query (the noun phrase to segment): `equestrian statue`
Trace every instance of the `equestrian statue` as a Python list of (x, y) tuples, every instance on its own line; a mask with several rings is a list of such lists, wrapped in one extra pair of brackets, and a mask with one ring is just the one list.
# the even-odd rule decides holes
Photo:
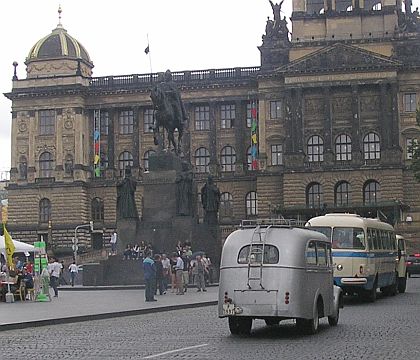
[[(151, 92), (151, 97), (154, 108), (154, 118), (153, 127), (154, 141), (155, 145), (159, 145), (164, 149), (163, 136), (160, 135), (160, 128), (166, 129), (168, 142), (167, 149), (170, 150), (173, 146), (173, 151), (177, 154), (181, 153), (182, 138), (185, 124), (188, 119), (186, 113), (184, 106), (181, 99), (180, 93), (176, 86), (172, 80), (172, 74), (170, 70), (167, 70), (164, 75), (164, 81), (156, 85)], [(177, 128), (178, 132), (178, 142), (175, 141), (174, 133)]]

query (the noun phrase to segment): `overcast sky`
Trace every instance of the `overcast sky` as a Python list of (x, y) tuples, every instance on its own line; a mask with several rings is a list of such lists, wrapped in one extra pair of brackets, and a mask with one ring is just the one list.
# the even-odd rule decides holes
[[(21, 80), (26, 77), (24, 61), (31, 47), (41, 38), (51, 33), (58, 23), (58, 4), (62, 7), (62, 23), (64, 28), (86, 48), (95, 66), (93, 76), (150, 73), (149, 58), (143, 53), (147, 45), (147, 34), (149, 34), (151, 56), (153, 72), (164, 71), (169, 68), (173, 71), (244, 66), (256, 66), (260, 64), (260, 54), (257, 48), (261, 43), (261, 37), (264, 31), (267, 16), (272, 17), (272, 11), (268, 0), (122, 0), (116, 1), (92, 0), (0, 0), (0, 87), (1, 93), (10, 91), (12, 86), (13, 61), (18, 61), (18, 76)], [(10, 145), (11, 101), (0, 95), (0, 170), (10, 170)], [(287, 16), (291, 14), (292, 0), (285, 0), (283, 7)], [(419, 6), (420, 0), (413, 0), (413, 7)]]

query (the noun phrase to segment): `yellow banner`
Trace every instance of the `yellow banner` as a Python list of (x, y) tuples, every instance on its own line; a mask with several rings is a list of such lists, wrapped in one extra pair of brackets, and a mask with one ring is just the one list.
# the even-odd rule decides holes
[(13, 255), (15, 251), (15, 247), (13, 243), (12, 239), (5, 226), (5, 224), (3, 224), (4, 237), (5, 241), (5, 245), (7, 262), (7, 263), (10, 268), (13, 264)]

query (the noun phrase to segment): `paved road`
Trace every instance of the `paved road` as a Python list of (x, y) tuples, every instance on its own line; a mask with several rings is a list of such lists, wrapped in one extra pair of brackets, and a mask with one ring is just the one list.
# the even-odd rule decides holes
[(261, 321), (255, 321), (251, 337), (240, 338), (231, 336), (228, 330), (226, 319), (218, 319), (215, 306), (162, 313), (62, 325), (49, 326), (32, 329), (5, 331), (0, 333), (0, 357), (6, 359), (21, 356), (27, 359), (206, 359), (226, 360), (247, 359), (300, 359), (420, 359), (420, 339), (418, 330), (420, 322), (420, 278), (409, 279), (407, 293), (395, 297), (379, 298), (375, 304), (361, 303), (354, 299), (346, 299), (346, 307), (343, 309), (338, 327), (329, 327), (326, 320), (322, 320), (319, 334), (312, 336), (304, 336), (297, 333), (292, 321), (283, 322), (280, 326), (269, 328)]

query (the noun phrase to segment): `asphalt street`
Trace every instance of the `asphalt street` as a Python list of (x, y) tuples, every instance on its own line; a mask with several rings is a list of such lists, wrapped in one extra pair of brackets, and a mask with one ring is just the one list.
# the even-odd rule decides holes
[(279, 326), (267, 327), (263, 321), (255, 321), (251, 335), (246, 337), (235, 337), (230, 335), (226, 319), (218, 319), (215, 306), (86, 322), (48, 326), (19, 330), (4, 331), (0, 333), (0, 359), (9, 359), (23, 357), (27, 359), (197, 359), (235, 360), (242, 359), (420, 359), (420, 338), (419, 334), (420, 314), (420, 278), (413, 278), (408, 280), (407, 292), (393, 297), (383, 297), (378, 294), (378, 300), (373, 304), (363, 303), (353, 298), (347, 298), (338, 327), (330, 327), (325, 318), (321, 322), (319, 334), (311, 336), (302, 335), (297, 332), (292, 321), (281, 322)]

